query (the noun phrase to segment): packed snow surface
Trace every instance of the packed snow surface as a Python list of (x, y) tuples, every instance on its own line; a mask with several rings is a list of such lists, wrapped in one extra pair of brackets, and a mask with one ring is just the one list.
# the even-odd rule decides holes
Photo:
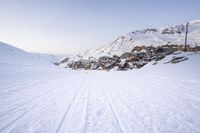
[(14, 64), (2, 61), (0, 63), (0, 132), (5, 133), (200, 133), (200, 89), (200, 53), (183, 53), (175, 56), (185, 56), (189, 58), (188, 60), (177, 64), (163, 64), (173, 58), (172, 55), (155, 65), (149, 64), (140, 69), (130, 71), (122, 72), (113, 71), (109, 72), (103, 71), (75, 71), (51, 65), (41, 65), (37, 62), (38, 65), (27, 63), (29, 65), (21, 64)]

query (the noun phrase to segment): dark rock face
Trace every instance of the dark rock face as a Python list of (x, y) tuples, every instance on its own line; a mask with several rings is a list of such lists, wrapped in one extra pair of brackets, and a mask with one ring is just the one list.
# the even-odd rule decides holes
[(53, 64), (58, 65), (59, 65), (68, 61), (70, 58), (66, 57), (68, 58), (65, 58), (62, 60), (58, 62), (56, 62)]
[(168, 62), (163, 63), (165, 64), (169, 63), (174, 64), (185, 61), (186, 60), (188, 60), (188, 58), (183, 56), (179, 57), (175, 57), (171, 60)]
[[(124, 53), (120, 56), (115, 55), (111, 56), (103, 56), (97, 59), (93, 57), (91, 57), (87, 60), (81, 59), (77, 61), (71, 61), (67, 58), (61, 61), (60, 63), (66, 62), (67, 62), (67, 67), (74, 69), (94, 70), (107, 70), (114, 69), (123, 71), (124, 70), (134, 69), (134, 68), (138, 69), (142, 67), (148, 63), (154, 60), (157, 61), (161, 60), (167, 56), (168, 55), (172, 54), (176, 51), (181, 51), (185, 50), (183, 45), (172, 45), (166, 44), (168, 45), (157, 46), (159, 47), (147, 46), (137, 46), (133, 48), (131, 52), (126, 52)], [(176, 63), (187, 60), (188, 59), (182, 58), (177, 58), (165, 63)], [(186, 50), (189, 51), (200, 51), (200, 47), (199, 46), (193, 47), (186, 46)]]
[(165, 29), (160, 33), (163, 34), (174, 34), (175, 32), (171, 29)]
[(143, 30), (137, 30), (131, 33), (135, 34), (140, 33), (144, 34), (148, 32), (157, 32), (157, 30), (155, 29), (147, 29)]
[(104, 70), (108, 69), (112, 69), (116, 64), (117, 63), (117, 59), (111, 58), (112, 57), (102, 56), (104, 57), (100, 57), (98, 60), (98, 63), (101, 69), (102, 68)]
[(87, 60), (84, 60), (82, 59), (74, 62), (70, 62), (68, 65), (69, 68), (76, 69), (84, 69), (85, 70), (97, 68), (98, 67), (94, 65), (96, 65), (95, 62)]
[(127, 59), (131, 57), (131, 53), (125, 52), (127, 53), (123, 53), (120, 57), (122, 59)]
[(120, 61), (120, 57), (116, 55), (113, 55), (112, 59), (113, 58), (118, 64)]
[(142, 49), (146, 47), (144, 46), (137, 46), (133, 48), (131, 52), (138, 52), (142, 50)]
[(119, 68), (116, 70), (121, 70), (122, 71), (126, 70), (131, 69), (131, 63), (130, 65), (128, 61), (123, 62), (125, 63), (117, 64), (117, 68)]
[(161, 31), (161, 34), (173, 34), (177, 33), (180, 34), (184, 32), (184, 25), (179, 25), (175, 26), (173, 28), (173, 26), (166, 28)]
[(165, 55), (164, 55), (160, 54), (162, 55), (158, 55), (155, 57), (155, 61), (159, 61), (165, 58)]
[(139, 62), (140, 58), (136, 55), (133, 55), (127, 59), (129, 62)]

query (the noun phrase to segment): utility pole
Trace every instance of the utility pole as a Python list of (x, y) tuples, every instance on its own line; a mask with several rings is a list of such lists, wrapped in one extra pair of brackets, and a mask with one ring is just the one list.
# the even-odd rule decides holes
[(184, 51), (186, 51), (187, 41), (188, 28), (189, 23), (187, 22), (186, 26), (185, 39), (185, 44)]

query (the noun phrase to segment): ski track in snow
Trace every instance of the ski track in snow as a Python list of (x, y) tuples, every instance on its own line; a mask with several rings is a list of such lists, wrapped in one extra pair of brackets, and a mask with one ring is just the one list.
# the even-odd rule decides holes
[(2, 66), (0, 70), (0, 132), (5, 133), (93, 133), (174, 133), (178, 132), (185, 133), (200, 133), (200, 90), (199, 88), (200, 80), (190, 77), (178, 78), (172, 75), (168, 76), (156, 74), (154, 72), (144, 73), (138, 71), (132, 72), (109, 72), (69, 71), (54, 67), (42, 67), (10, 65), (0, 64)]

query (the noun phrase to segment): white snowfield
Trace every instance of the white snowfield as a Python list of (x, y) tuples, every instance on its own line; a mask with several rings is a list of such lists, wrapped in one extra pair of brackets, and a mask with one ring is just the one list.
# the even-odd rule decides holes
[(1, 42), (0, 43), (0, 63), (9, 64), (13, 64), (28, 65), (37, 66), (53, 64), (53, 62), (54, 62), (61, 58), (60, 56), (51, 55), (49, 54), (31, 53), (24, 51), (18, 48), (12, 46), (8, 44)]
[(75, 71), (61, 68), (48, 64), (41, 64), (37, 62), (32, 64), (28, 63), (26, 64), (14, 63), (9, 63), (9, 58), (7, 58), (7, 62), (0, 60), (0, 132), (3, 133), (199, 133), (200, 131), (200, 53), (185, 53), (175, 56), (187, 56), (189, 60), (176, 64), (163, 64), (171, 59), (171, 56), (163, 60), (156, 65), (149, 64), (141, 69), (121, 72), (113, 71), (109, 72), (103, 71)]

